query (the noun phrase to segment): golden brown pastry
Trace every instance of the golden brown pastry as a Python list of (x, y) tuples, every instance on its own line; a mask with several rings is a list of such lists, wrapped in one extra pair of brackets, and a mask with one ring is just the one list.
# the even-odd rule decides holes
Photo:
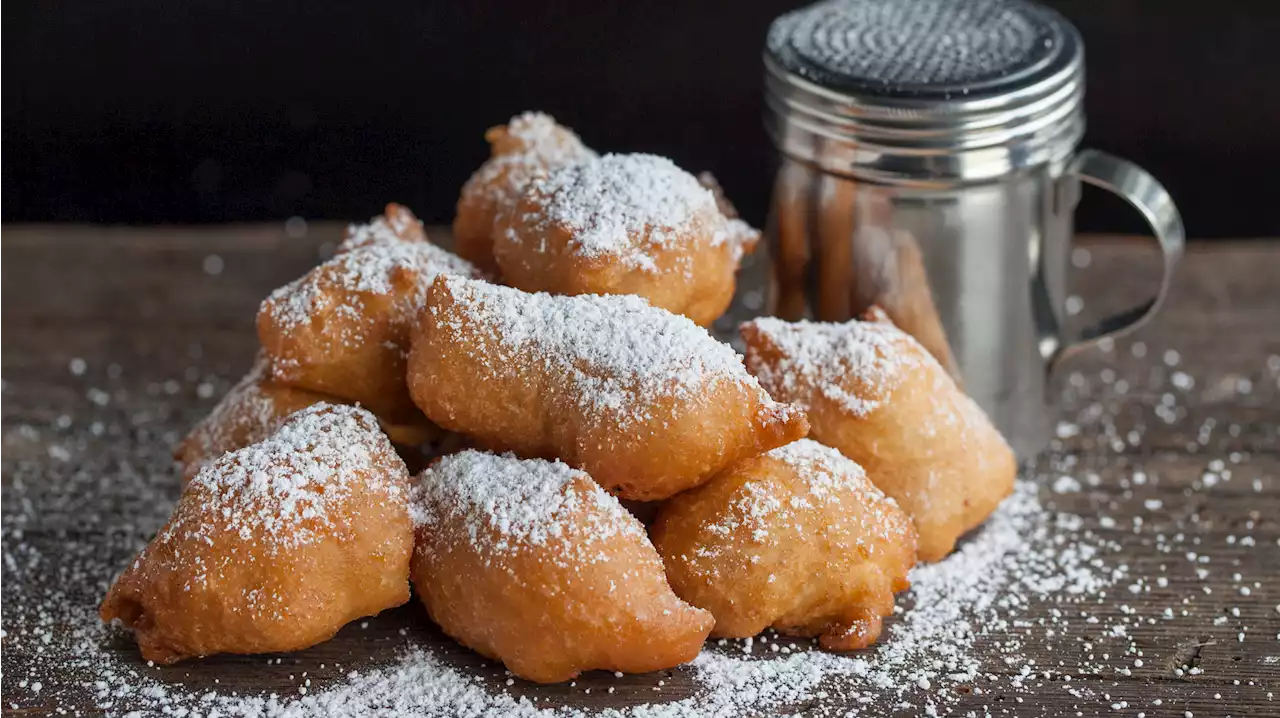
[(982, 410), (956, 386), (948, 373), (914, 338), (894, 326), (879, 308), (872, 308), (863, 319), (840, 324), (806, 322), (790, 323), (774, 318), (757, 319), (742, 326), (747, 365), (774, 397), (805, 407), (814, 439), (835, 448), (864, 467), (873, 482), (902, 506), (914, 521), (919, 533), (919, 558), (935, 562), (951, 551), (960, 535), (978, 526), (1012, 490), (1017, 468), (1013, 452)]
[(645, 534), (644, 528), (586, 474), (560, 463), (467, 451), (441, 459), (421, 475), (412, 499), (418, 536), (412, 564), (413, 585), (433, 620), (449, 635), (481, 654), (500, 661), (516, 676), (541, 683), (564, 682), (591, 668), (636, 673), (669, 668), (694, 659), (713, 624), (711, 614), (682, 602), (671, 590), (664, 577), (662, 563)]
[(550, 116), (540, 113), (526, 112), (511, 119), (507, 125), (490, 128), (484, 136), (491, 146), (491, 157), (476, 171), (462, 188), (453, 227), (457, 253), (485, 271), (496, 274), (498, 268), (493, 255), (493, 236), (501, 217), (513, 209), (526, 186), (535, 177), (542, 176), (550, 169), (595, 158), (595, 154), (569, 129), (559, 125)]
[(163, 663), (220, 653), (260, 653), (299, 650), (329, 639), (348, 621), (405, 603), (409, 597), (408, 573), (414, 535), (407, 502), (408, 474), (372, 415), (356, 407), (318, 404), (295, 413), (268, 439), (225, 455), (200, 472), (185, 489), (169, 522), (113, 584), (99, 611), (104, 622), (119, 621), (132, 628), (144, 659)]
[(736, 273), (743, 254), (753, 249), (760, 235), (743, 222), (722, 215), (713, 192), (665, 158), (641, 154), (612, 155), (555, 169), (529, 183), (514, 210), (504, 216), (494, 240), (493, 252), (505, 283), (527, 291), (544, 291), (556, 294), (634, 294), (646, 298), (652, 305), (686, 316), (705, 327), (725, 312), (734, 294)]
[[(251, 369), (188, 434), (175, 450), (174, 457), (182, 466), (182, 485), (186, 485), (199, 471), (225, 453), (256, 443), (270, 436), (296, 411), (320, 402), (347, 403), (337, 398), (271, 381), (269, 361), (261, 351)], [(396, 446), (408, 452), (416, 451), (424, 444), (444, 443), (447, 435), (416, 410), (410, 418), (414, 423), (394, 423), (379, 419), (380, 426)]]
[(469, 263), (424, 240), (402, 237), (393, 231), (399, 211), (390, 206), (387, 217), (373, 222), (392, 228), (386, 232), (364, 228), (352, 229), (344, 250), (297, 281), (275, 290), (262, 304), (257, 319), (258, 338), (270, 359), (273, 381), (359, 403), (390, 422), (413, 424), (416, 412), (405, 388), (404, 375), (409, 331), (431, 281), (440, 273), (478, 276), (478, 271)]
[(260, 352), (248, 373), (230, 389), (210, 413), (193, 428), (175, 450), (173, 457), (182, 464), (184, 486), (206, 466), (224, 454), (260, 441), (274, 433), (289, 415), (301, 409), (326, 400), (326, 395), (271, 382), (269, 378), (269, 363), (264, 354)]
[(765, 454), (735, 463), (704, 484), (663, 503), (650, 533), (675, 593), (693, 605), (709, 610), (715, 617), (714, 636), (737, 638), (753, 636), (770, 627), (785, 635), (818, 636), (824, 649), (844, 651), (865, 648), (878, 640), (882, 617), (893, 614), (894, 594), (910, 586), (906, 575), (915, 562), (915, 530), (908, 516), (868, 480), (861, 467), (837, 451), (805, 438)]
[(376, 244), (425, 243), (429, 241), (422, 223), (407, 207), (394, 203), (389, 203), (384, 210), (384, 214), (373, 218), (369, 223), (361, 225), (352, 224), (347, 227), (343, 240), (337, 248), (335, 255)]
[(654, 307), (635, 296), (560, 296), (533, 294), (480, 281), (442, 275), (431, 288), (413, 340), (408, 376), (410, 392), (429, 419), (446, 429), (470, 435), (482, 445), (527, 456), (557, 457), (591, 474), (601, 485), (624, 498), (644, 501), (664, 498), (700, 483), (731, 462), (769, 450), (803, 436), (808, 428), (801, 412), (772, 400), (745, 370), (738, 354), (689, 320)]

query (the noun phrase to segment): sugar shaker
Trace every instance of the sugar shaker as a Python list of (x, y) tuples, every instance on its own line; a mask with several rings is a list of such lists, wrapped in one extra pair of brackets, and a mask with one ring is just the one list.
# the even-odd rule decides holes
[[(1054, 417), (1046, 390), (1048, 374), (1062, 358), (1105, 337), (1132, 330), (1157, 311), (1184, 243), (1184, 228), (1172, 198), (1154, 178), (1133, 163), (1101, 152), (1077, 149), (1083, 133), (1084, 47), (1078, 31), (1057, 12), (1026, 0), (829, 0), (783, 15), (772, 23), (765, 48), (766, 127), (780, 154), (769, 222), (770, 310), (783, 318), (845, 321), (878, 303), (952, 372), (1007, 437), (1020, 458), (1030, 458), (1047, 444)], [(1065, 281), (1081, 181), (1118, 194), (1145, 216), (1163, 253), (1164, 275), (1156, 295), (1141, 305), (1070, 335), (1064, 327)]]

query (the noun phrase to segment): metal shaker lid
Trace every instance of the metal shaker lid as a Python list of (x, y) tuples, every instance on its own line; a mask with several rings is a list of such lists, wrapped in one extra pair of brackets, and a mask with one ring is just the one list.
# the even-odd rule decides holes
[(1030, 165), (1067, 157), (1082, 134), (1083, 50), (1077, 31), (1059, 13), (1025, 0), (828, 0), (778, 17), (770, 28), (765, 49), (767, 118), (771, 133), (783, 151), (835, 171), (887, 181), (988, 180)]

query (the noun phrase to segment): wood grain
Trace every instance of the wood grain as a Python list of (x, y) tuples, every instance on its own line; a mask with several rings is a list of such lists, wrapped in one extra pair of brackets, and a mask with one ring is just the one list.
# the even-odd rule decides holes
[[(1112, 704), (1127, 703), (1120, 715), (1280, 715), (1280, 659), (1280, 338), (1280, 240), (1195, 245), (1178, 271), (1170, 301), (1155, 321), (1132, 337), (1074, 358), (1058, 372), (1064, 422), (1059, 443), (1029, 471), (1046, 478), (1042, 497), (1051, 508), (1084, 516), (1085, 528), (1122, 547), (1116, 557), (1136, 576), (1166, 576), (1168, 583), (1137, 594), (1115, 591), (1095, 611), (1154, 616), (1177, 605), (1187, 614), (1147, 626), (1130, 638), (1144, 650), (1145, 668), (1133, 669), (1132, 656), (1085, 657), (1066, 637), (1032, 636), (1027, 651), (1039, 664), (1081, 669), (1068, 686), (1059, 680), (1042, 681), (1017, 694), (1000, 690), (961, 696), (955, 710), (1026, 715), (1112, 715)], [(5, 539), (20, 520), (22, 541), (55, 558), (71, 536), (104, 534), (104, 551), (120, 551), (105, 536), (128, 512), (164, 512), (168, 506), (150, 496), (98, 500), (91, 477), (68, 478), (66, 485), (29, 486), (48, 463), (58, 417), (112, 412), (125, 427), (136, 414), (160, 415), (170, 431), (90, 438), (76, 450), (127, 463), (123, 448), (141, 442), (162, 447), (209, 409), (223, 388), (247, 368), (256, 345), (252, 323), (257, 304), (269, 290), (301, 274), (338, 238), (340, 226), (325, 223), (294, 239), (275, 226), (188, 228), (6, 227), (3, 232), (3, 460)], [(162, 676), (191, 688), (290, 692), (298, 685), (289, 675), (306, 669), (319, 686), (355, 667), (383, 662), (406, 632), (457, 664), (498, 680), (503, 671), (439, 635), (415, 604), (345, 628), (336, 639), (267, 667), (262, 657), (220, 657), (164, 669)], [(1143, 243), (1124, 238), (1091, 238), (1084, 242), (1091, 261), (1072, 276), (1072, 292), (1084, 298), (1084, 317), (1139, 301), (1157, 282), (1155, 256)], [(605, 708), (655, 701), (654, 676), (590, 676), (571, 686), (534, 687), (518, 682), (508, 690), (539, 699), (539, 704)], [(59, 709), (98, 714), (93, 704), (67, 705), (12, 681), (43, 661), (31, 642), (5, 639), (3, 702), (5, 715), (54, 715)], [(1163, 550), (1159, 537), (1180, 534), (1214, 568), (1204, 580), (1195, 575), (1195, 564)], [(1079, 493), (1054, 493), (1047, 485), (1056, 473), (1098, 476)], [(1178, 392), (1167, 423), (1154, 409), (1172, 392), (1173, 372), (1183, 372), (1195, 385)], [(683, 697), (695, 687), (686, 673), (667, 671), (662, 698)], [(60, 585), (68, 600), (97, 603), (102, 585)], [(1219, 461), (1231, 470), (1231, 480), (1206, 490), (1203, 475)], [(177, 496), (176, 473), (154, 477), (156, 496)], [(1233, 573), (1258, 578), (1261, 585), (1242, 597)], [(122, 638), (107, 648), (136, 662), (134, 646)], [(111, 394), (106, 408), (90, 405), (96, 386)], [(77, 357), (88, 367), (82, 377), (67, 371)], [(6, 601), (5, 634), (18, 631)], [(1194, 675), (1174, 671), (1189, 660), (1202, 671)], [(994, 659), (986, 667), (994, 673), (1014, 673)], [(1138, 468), (1154, 479), (1140, 485), (1131, 479)], [(15, 495), (36, 504), (30, 512), (11, 500)], [(840, 708), (817, 701), (798, 709)], [(216, 386), (217, 392), (198, 393), (201, 382)], [(1135, 516), (1147, 523), (1134, 533)]]

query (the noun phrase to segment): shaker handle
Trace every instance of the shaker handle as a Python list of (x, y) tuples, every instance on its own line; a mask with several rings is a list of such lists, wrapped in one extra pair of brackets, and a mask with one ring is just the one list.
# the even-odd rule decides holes
[(1147, 172), (1131, 162), (1097, 150), (1085, 150), (1078, 153), (1065, 172), (1089, 184), (1116, 194), (1138, 210), (1148, 222), (1161, 249), (1163, 260), (1163, 272), (1158, 290), (1151, 299), (1130, 309), (1113, 314), (1082, 330), (1075, 336), (1066, 336), (1048, 299), (1041, 271), (1036, 278), (1036, 316), (1040, 337), (1040, 351), (1051, 371), (1063, 358), (1095, 344), (1103, 338), (1123, 335), (1139, 327), (1153, 316), (1167, 295), (1174, 268), (1184, 251), (1185, 231), (1179, 212), (1167, 190)]

